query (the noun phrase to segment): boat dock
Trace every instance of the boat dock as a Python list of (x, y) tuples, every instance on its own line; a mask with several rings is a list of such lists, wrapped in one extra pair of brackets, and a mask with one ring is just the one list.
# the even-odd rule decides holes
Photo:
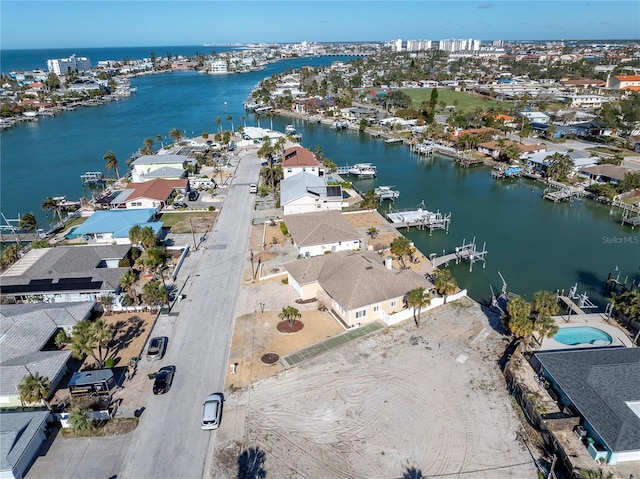
[(429, 155), (433, 154), (434, 150), (434, 147), (432, 143), (421, 143), (419, 144), (411, 145), (410, 150), (413, 152), (418, 154)]
[(493, 169), (491, 172), (491, 177), (497, 179), (514, 178), (522, 176), (523, 169), (519, 167), (510, 167), (505, 169)]
[(622, 223), (622, 224), (626, 224), (630, 225), (634, 230), (636, 226), (640, 226), (640, 216), (635, 216), (633, 217), (627, 217), (623, 218)]
[(105, 179), (103, 173), (98, 171), (88, 171), (81, 175), (81, 179), (83, 186), (92, 185), (96, 185), (105, 183)]
[(386, 145), (394, 145), (403, 143), (403, 139), (401, 138), (388, 138), (384, 140), (384, 141)]
[(460, 159), (459, 164), (461, 167), (466, 168), (477, 165), (482, 164), (484, 164), (484, 159), (480, 158), (476, 158), (470, 157), (472, 158), (466, 158)]
[(486, 243), (484, 243), (482, 248), (480, 251), (476, 244), (476, 238), (474, 237), (471, 243), (467, 243), (464, 239), (462, 245), (455, 248), (454, 252), (438, 257), (435, 253), (431, 254), (429, 258), (434, 268), (437, 268), (443, 265), (447, 266), (453, 260), (457, 265), (462, 261), (469, 261), (470, 265), (469, 271), (471, 272), (475, 262), (482, 261), (484, 269), (486, 266), (486, 257), (488, 253), (486, 249)]
[(558, 190), (554, 190), (548, 187), (543, 193), (543, 198), (554, 202), (555, 203), (561, 201), (567, 201), (571, 200), (574, 196), (578, 196), (576, 190), (569, 188), (565, 188)]
[[(585, 315), (584, 309), (597, 309), (598, 306), (592, 303), (586, 293), (578, 294), (577, 291), (578, 286), (577, 283), (572, 287), (570, 289), (568, 295), (564, 295), (564, 290), (557, 292), (557, 296), (558, 302), (565, 305), (569, 312), (569, 317), (573, 313), (580, 315)], [(575, 299), (579, 303), (574, 302)]]
[(416, 227), (418, 229), (429, 229), (431, 235), (434, 230), (444, 230), (447, 234), (451, 220), (451, 213), (444, 214), (439, 211), (433, 212), (424, 209), (424, 202), (422, 202), (420, 207), (415, 210), (394, 211), (391, 206), (386, 216), (396, 229)]

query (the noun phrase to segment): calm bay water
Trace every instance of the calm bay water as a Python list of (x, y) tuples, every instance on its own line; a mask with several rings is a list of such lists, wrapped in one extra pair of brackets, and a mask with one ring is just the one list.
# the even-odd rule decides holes
[[(490, 283), (497, 292), (501, 286), (498, 271), (506, 278), (510, 290), (530, 298), (539, 289), (568, 289), (575, 283), (600, 305), (604, 304), (603, 285), (608, 273), (618, 266), (623, 280), (626, 274), (640, 279), (640, 234), (620, 225), (616, 215), (608, 207), (585, 201), (568, 204), (555, 204), (542, 200), (542, 188), (526, 180), (501, 182), (490, 178), (489, 169), (483, 167), (467, 170), (459, 168), (448, 158), (437, 155), (430, 159), (419, 158), (403, 146), (387, 146), (381, 141), (356, 132), (337, 132), (325, 126), (282, 118), (273, 118), (273, 127), (283, 132), (285, 124), (294, 122), (303, 134), (303, 145), (311, 150), (320, 145), (325, 155), (339, 165), (369, 162), (376, 164), (379, 172), (377, 180), (359, 180), (356, 185), (364, 191), (378, 184), (395, 185), (401, 194), (394, 207), (398, 209), (416, 208), (423, 199), (427, 209), (453, 213), (449, 233), (411, 230), (406, 234), (424, 254), (450, 252), (465, 239), (469, 241), (475, 236), (480, 247), (485, 241), (489, 252), (486, 270), (477, 262), (471, 274), (467, 262), (451, 268), (461, 285), (468, 288), (473, 298), (485, 302), (490, 298)], [(139, 92), (128, 99), (96, 107), (80, 109), (34, 123), (21, 125), (1, 133), (0, 208), (7, 217), (32, 211), (43, 224), (48, 220), (39, 207), (46, 196), (66, 195), (73, 200), (91, 193), (82, 189), (80, 175), (86, 171), (104, 170), (103, 156), (109, 149), (114, 151), (124, 171), (126, 159), (140, 146), (145, 138), (161, 135), (166, 143), (170, 129), (179, 128), (189, 136), (217, 130), (216, 118), (221, 117), (223, 129), (230, 129), (230, 115), (236, 129), (244, 115), (248, 126), (255, 125), (254, 118), (242, 110), (242, 102), (260, 80), (276, 72), (307, 65), (330, 64), (336, 57), (289, 60), (270, 65), (265, 70), (246, 74), (213, 76), (188, 72), (142, 77), (131, 81)], [(180, 54), (179, 47), (153, 47), (136, 53), (131, 49), (121, 57), (142, 58), (154, 50), (157, 55)], [(92, 53), (64, 51), (54, 55), (50, 52), (40, 53), (40, 58), (64, 57), (74, 53), (94, 58)], [(102, 57), (95, 56), (95, 60), (118, 58), (111, 48)], [(192, 47), (196, 51), (208, 52), (216, 47)], [(6, 54), (2, 51), (4, 72)]]

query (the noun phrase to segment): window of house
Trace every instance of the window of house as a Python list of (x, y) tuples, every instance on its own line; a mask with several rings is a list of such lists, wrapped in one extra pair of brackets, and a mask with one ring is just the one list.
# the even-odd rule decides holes
[(356, 319), (358, 319), (362, 318), (366, 316), (366, 309), (364, 310), (356, 311), (355, 316)]
[(287, 168), (287, 172), (290, 173), (292, 172), (292, 168)]
[(392, 306), (390, 307), (394, 307), (397, 306), (397, 300), (392, 300), (390, 305)]
[(380, 308), (379, 305), (375, 305), (373, 308), (373, 312), (378, 312)]

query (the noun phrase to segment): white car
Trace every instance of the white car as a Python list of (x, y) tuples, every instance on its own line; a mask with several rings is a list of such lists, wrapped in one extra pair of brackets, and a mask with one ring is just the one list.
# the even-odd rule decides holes
[(201, 424), (202, 430), (210, 430), (217, 429), (220, 425), (224, 398), (222, 393), (215, 393), (208, 396), (205, 400), (203, 406), (203, 414)]

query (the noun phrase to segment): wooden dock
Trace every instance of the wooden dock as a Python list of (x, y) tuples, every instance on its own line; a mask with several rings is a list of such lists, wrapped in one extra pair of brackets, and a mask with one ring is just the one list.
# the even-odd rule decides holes
[(484, 269), (486, 266), (486, 257), (488, 253), (486, 249), (486, 242), (483, 246), (482, 250), (479, 250), (476, 244), (475, 236), (471, 243), (467, 244), (465, 239), (461, 246), (456, 247), (454, 252), (438, 257), (435, 253), (430, 256), (430, 261), (434, 268), (437, 268), (443, 265), (447, 266), (452, 261), (458, 264), (462, 261), (469, 261), (470, 265), (469, 271), (471, 272), (475, 262), (482, 261)]
[(16, 233), (8, 233), (0, 232), (0, 243), (4, 244), (17, 243), (29, 243), (40, 239), (40, 235), (36, 233), (24, 233), (20, 234)]
[(640, 226), (640, 216), (635, 216), (633, 217), (629, 217), (623, 218), (622, 223), (630, 225), (633, 230), (636, 226)]
[(547, 189), (543, 194), (543, 198), (555, 202), (564, 201), (568, 201), (572, 199), (572, 198), (578, 194), (572, 189), (565, 188), (560, 190), (554, 190), (554, 191)]
[(433, 212), (426, 210), (422, 207), (415, 210), (395, 211), (390, 206), (390, 211), (386, 214), (387, 220), (391, 222), (396, 229), (409, 228), (414, 227), (418, 229), (429, 229), (431, 235), (434, 230), (440, 229), (448, 233), (449, 226), (451, 221), (451, 213), (444, 214), (439, 211)]
[(558, 301), (561, 302), (569, 309), (574, 313), (579, 315), (583, 315), (588, 314), (582, 310), (572, 299), (566, 296), (560, 295), (562, 296), (558, 296)]
[(484, 160), (480, 158), (464, 158), (459, 160), (459, 165), (464, 168), (468, 168), (475, 165), (484, 164)]

